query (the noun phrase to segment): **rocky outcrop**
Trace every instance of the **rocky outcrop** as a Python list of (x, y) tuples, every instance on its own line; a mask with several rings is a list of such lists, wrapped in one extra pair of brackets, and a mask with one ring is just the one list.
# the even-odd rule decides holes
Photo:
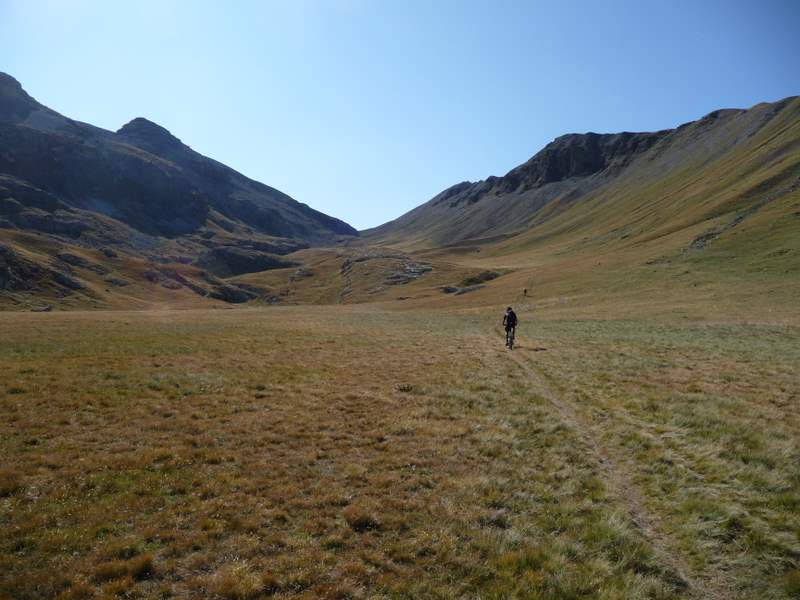
[(0, 290), (14, 291), (31, 289), (37, 279), (41, 277), (43, 273), (43, 269), (34, 263), (20, 257), (8, 246), (0, 244)]
[(452, 208), (464, 203), (472, 204), (489, 195), (495, 196), (512, 193), (522, 193), (548, 184), (605, 172), (611, 176), (625, 167), (637, 156), (650, 148), (667, 134), (670, 130), (651, 133), (632, 133), (626, 132), (615, 134), (567, 134), (556, 139), (525, 163), (517, 167), (502, 177), (492, 176), (481, 182), (462, 182), (443, 191), (431, 201), (431, 205), (446, 204)]
[(0, 244), (0, 292), (34, 292), (49, 289), (59, 296), (64, 297), (76, 291), (89, 292), (81, 281), (63, 270), (42, 265), (22, 256), (7, 245)]
[(62, 262), (68, 265), (88, 270), (101, 275), (106, 275), (110, 271), (106, 267), (88, 260), (83, 257), (67, 252), (62, 252), (57, 254), (57, 258)]
[(369, 250), (362, 254), (347, 258), (341, 265), (340, 272), (345, 277), (350, 275), (355, 265), (372, 261), (380, 261), (384, 264), (383, 271), (383, 285), (401, 285), (416, 280), (432, 270), (432, 266), (428, 263), (417, 261), (404, 253), (391, 251)]
[(339, 301), (344, 302), (356, 291), (360, 291), (370, 295), (376, 294), (391, 286), (404, 285), (412, 282), (424, 276), (433, 270), (433, 266), (426, 262), (415, 259), (403, 252), (379, 248), (367, 248), (358, 250), (342, 262), (340, 269), (342, 288), (339, 295)]
[(203, 254), (196, 263), (200, 267), (205, 269), (218, 277), (227, 277), (272, 269), (296, 267), (297, 263), (281, 259), (277, 255), (236, 247), (217, 247)]
[(646, 151), (668, 134), (669, 130), (651, 133), (633, 133), (601, 134), (593, 133), (564, 135), (554, 140), (527, 162), (511, 171), (497, 182), (497, 189), (503, 192), (512, 192), (519, 189), (526, 190), (549, 183), (560, 181), (573, 177), (583, 177), (608, 170), (615, 172), (627, 166), (633, 158)]

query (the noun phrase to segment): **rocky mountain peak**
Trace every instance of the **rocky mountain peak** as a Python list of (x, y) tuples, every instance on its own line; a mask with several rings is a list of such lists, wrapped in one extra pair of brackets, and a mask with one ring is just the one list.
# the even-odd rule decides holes
[(126, 124), (115, 133), (125, 141), (131, 144), (156, 153), (163, 150), (181, 148), (183, 144), (180, 139), (171, 134), (167, 129), (143, 117), (137, 117)]
[(25, 93), (24, 92), (21, 85), (15, 78), (8, 74), (0, 71), (0, 89), (4, 94), (8, 90)]
[(133, 251), (147, 253), (166, 239), (180, 238), (208, 249), (216, 244), (203, 236), (205, 227), (223, 227), (233, 239), (282, 238), (293, 244), (330, 243), (340, 235), (358, 235), (351, 226), (317, 211), (268, 186), (248, 178), (221, 163), (197, 153), (163, 127), (145, 118), (135, 118), (114, 133), (61, 115), (31, 98), (14, 78), (0, 72), (0, 227), (35, 231), (43, 235), (63, 235), (104, 244), (109, 243), (110, 230)]
[(37, 104), (35, 100), (25, 92), (20, 83), (13, 77), (3, 72), (0, 72), (0, 120), (5, 121), (17, 122), (25, 119), (30, 112), (36, 108)]

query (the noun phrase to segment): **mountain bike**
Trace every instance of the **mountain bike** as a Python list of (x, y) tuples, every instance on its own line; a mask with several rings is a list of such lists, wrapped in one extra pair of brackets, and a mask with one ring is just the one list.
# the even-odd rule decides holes
[(509, 349), (513, 349), (515, 334), (515, 326), (506, 331), (506, 345)]

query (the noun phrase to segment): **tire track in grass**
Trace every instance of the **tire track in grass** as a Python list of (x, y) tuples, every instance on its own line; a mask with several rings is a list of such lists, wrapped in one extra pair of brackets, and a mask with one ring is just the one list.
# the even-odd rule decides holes
[[(663, 531), (658, 516), (647, 510), (644, 500), (631, 476), (629, 462), (619, 452), (602, 444), (592, 430), (591, 424), (579, 412), (571, 402), (560, 397), (547, 386), (544, 379), (529, 362), (524, 360), (519, 354), (521, 347), (504, 354), (527, 376), (526, 380), (540, 396), (550, 403), (565, 423), (572, 427), (578, 437), (593, 454), (599, 471), (604, 477), (605, 483), (624, 508), (634, 526), (674, 577), (673, 583), (679, 588), (683, 588), (693, 598), (713, 600), (724, 600), (731, 597), (730, 589), (719, 580), (699, 579), (690, 575), (690, 569), (675, 549), (678, 545)], [(485, 340), (487, 350), (499, 343), (498, 337), (486, 335)], [(498, 355), (492, 352), (496, 360)]]

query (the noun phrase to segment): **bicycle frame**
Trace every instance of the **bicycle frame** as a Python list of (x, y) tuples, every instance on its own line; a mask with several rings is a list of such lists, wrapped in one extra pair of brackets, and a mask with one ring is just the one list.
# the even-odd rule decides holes
[(514, 340), (515, 336), (515, 327), (511, 327), (506, 333), (506, 345), (509, 349), (513, 349)]

